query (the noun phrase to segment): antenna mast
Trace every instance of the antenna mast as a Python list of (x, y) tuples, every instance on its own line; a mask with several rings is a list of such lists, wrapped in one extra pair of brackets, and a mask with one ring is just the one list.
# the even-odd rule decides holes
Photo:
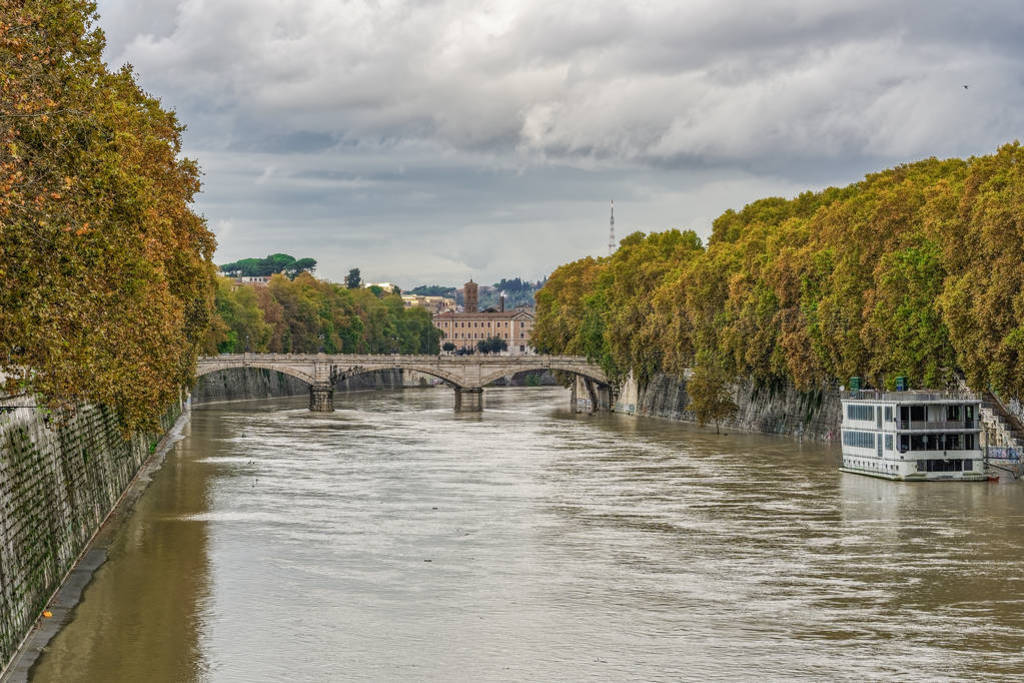
[(615, 224), (614, 213), (614, 200), (611, 200), (610, 227), (608, 247), (608, 252), (609, 256), (615, 253), (616, 247), (614, 224)]

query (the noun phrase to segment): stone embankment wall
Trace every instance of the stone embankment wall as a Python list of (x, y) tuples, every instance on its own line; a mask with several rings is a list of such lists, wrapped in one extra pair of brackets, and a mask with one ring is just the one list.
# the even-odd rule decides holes
[[(276, 397), (308, 395), (310, 386), (297, 378), (270, 370), (254, 368), (217, 371), (200, 377), (192, 392), (192, 400), (195, 404), (229, 400), (271, 398)], [(418, 386), (427, 382), (419, 377), (405, 377), (401, 369), (369, 372), (339, 380), (335, 386), (335, 391), (352, 391), (376, 389), (396, 389), (405, 386)]]
[[(0, 672), (4, 668), (73, 563), (105, 519), (159, 442), (159, 435), (139, 435), (125, 441), (117, 415), (105, 407), (82, 406), (71, 416), (51, 419), (30, 400), (5, 401), (5, 406), (18, 406), (0, 414)], [(179, 405), (162, 419), (163, 433), (169, 430), (180, 413)]]
[[(739, 408), (734, 418), (722, 423), (724, 427), (735, 430), (779, 434), (824, 441), (838, 441), (841, 412), (838, 386), (828, 386), (812, 391), (800, 392), (790, 385), (763, 386), (747, 381), (735, 384), (733, 396)], [(631, 376), (622, 386), (616, 401), (615, 411), (692, 422), (696, 422), (696, 416), (688, 409), (689, 397), (686, 392), (686, 380), (659, 373), (644, 387), (638, 387)]]

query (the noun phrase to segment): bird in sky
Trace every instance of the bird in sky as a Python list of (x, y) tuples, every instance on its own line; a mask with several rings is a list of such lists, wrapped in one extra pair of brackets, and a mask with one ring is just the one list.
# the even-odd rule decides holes
[(962, 87), (966, 90), (970, 87), (966, 84), (965, 83)]

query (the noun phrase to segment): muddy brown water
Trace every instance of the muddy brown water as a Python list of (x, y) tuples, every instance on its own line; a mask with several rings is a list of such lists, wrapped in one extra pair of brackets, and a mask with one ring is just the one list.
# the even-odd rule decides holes
[(33, 671), (33, 681), (628, 680), (731, 679), (1020, 679), (1024, 674), (1024, 487), (1011, 484), (900, 484), (837, 472), (837, 449), (780, 438), (715, 433), (663, 420), (568, 414), (568, 393), (558, 388), (488, 389), (482, 416), (454, 415), (450, 390), (338, 395), (335, 414), (308, 414), (304, 399), (278, 399), (195, 408), (187, 430), (126, 522), (66, 628), (52, 641)]

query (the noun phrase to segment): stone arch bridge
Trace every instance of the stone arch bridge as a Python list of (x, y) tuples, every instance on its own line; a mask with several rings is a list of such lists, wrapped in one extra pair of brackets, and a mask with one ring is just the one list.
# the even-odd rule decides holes
[(571, 373), (583, 380), (571, 384), (573, 410), (577, 404), (577, 385), (582, 384), (593, 410), (609, 410), (613, 402), (611, 385), (601, 368), (583, 357), (538, 355), (506, 356), (474, 355), (470, 356), (428, 355), (278, 354), (245, 353), (203, 357), (198, 360), (197, 376), (234, 368), (255, 368), (276, 371), (298, 378), (310, 385), (310, 410), (317, 412), (333, 412), (333, 388), (336, 381), (366, 372), (397, 369), (416, 371), (439, 378), (454, 388), (456, 412), (480, 412), (483, 408), (483, 388), (497, 379), (525, 371), (551, 370)]

